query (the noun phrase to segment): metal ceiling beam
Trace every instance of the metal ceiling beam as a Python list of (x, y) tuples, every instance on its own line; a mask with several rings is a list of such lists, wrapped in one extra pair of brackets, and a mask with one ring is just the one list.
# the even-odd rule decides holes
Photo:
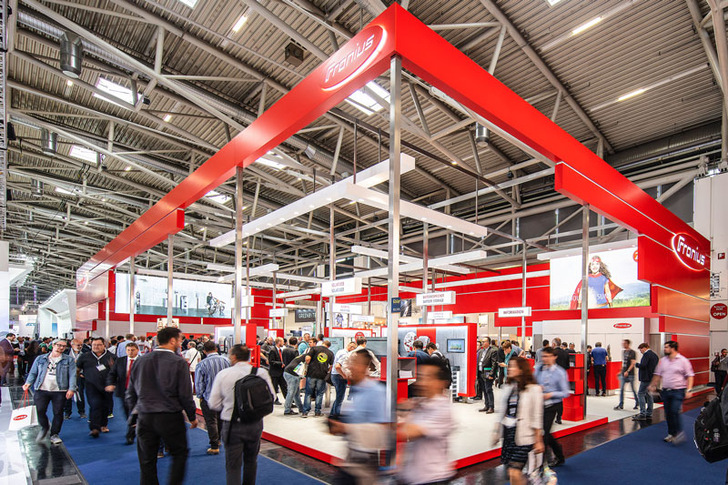
[(554, 86), (557, 90), (564, 92), (564, 99), (569, 105), (575, 113), (593, 134), (603, 141), (605, 148), (612, 154), (614, 150), (609, 142), (596, 126), (585, 111), (573, 97), (571, 93), (552, 71), (541, 57), (523, 36), (519, 30), (512, 22), (502, 11), (493, 0), (479, 0), (488, 12), (506, 27), (510, 36), (538, 69)]

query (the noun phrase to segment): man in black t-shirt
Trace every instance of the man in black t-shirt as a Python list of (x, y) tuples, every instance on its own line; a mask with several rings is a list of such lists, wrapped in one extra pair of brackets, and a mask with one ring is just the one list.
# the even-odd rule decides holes
[(311, 348), (306, 356), (305, 360), (308, 365), (306, 373), (306, 386), (302, 412), (302, 416), (306, 417), (311, 409), (311, 395), (315, 393), (315, 416), (323, 416), (322, 410), (323, 396), (326, 385), (325, 379), (333, 364), (335, 356), (329, 349), (331, 343), (326, 339), (322, 345), (317, 345)]

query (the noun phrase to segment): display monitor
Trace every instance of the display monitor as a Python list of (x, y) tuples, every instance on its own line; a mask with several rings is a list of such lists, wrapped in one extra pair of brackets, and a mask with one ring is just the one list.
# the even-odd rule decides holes
[(465, 353), (465, 339), (447, 339), (447, 353)]
[(329, 349), (332, 353), (336, 354), (339, 350), (343, 349), (345, 344), (344, 341), (344, 337), (328, 337), (324, 340), (326, 340), (330, 341), (331, 345)]
[(387, 355), (387, 338), (377, 337), (367, 337), (367, 344), (366, 348), (370, 350), (378, 357)]

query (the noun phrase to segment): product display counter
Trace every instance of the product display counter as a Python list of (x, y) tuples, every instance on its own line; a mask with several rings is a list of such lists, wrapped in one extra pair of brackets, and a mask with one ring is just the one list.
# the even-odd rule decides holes
[[(620, 388), (620, 382), (618, 376), (622, 366), (622, 361), (612, 361), (607, 363), (606, 380), (607, 388), (607, 392), (614, 391), (618, 391)], [(590, 368), (588, 379), (588, 385), (590, 392), (595, 390), (595, 378), (592, 369)]]

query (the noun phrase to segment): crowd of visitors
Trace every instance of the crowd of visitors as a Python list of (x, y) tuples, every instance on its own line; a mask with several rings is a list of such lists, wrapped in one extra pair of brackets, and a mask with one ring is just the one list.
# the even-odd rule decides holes
[[(383, 383), (369, 377), (380, 372), (380, 362), (368, 347), (366, 338), (358, 338), (334, 354), (325, 335), (261, 339), (256, 349), (234, 344), (224, 356), (210, 336), (187, 337), (175, 328), (163, 328), (151, 340), (130, 334), (106, 340), (98, 336), (82, 340), (16, 338), (12, 333), (0, 339), (0, 355), (17, 357), (0, 359), (0, 378), (4, 382), (17, 371), (26, 391), (32, 390), (40, 428), (35, 440), (60, 445), (63, 421), (73, 417), (74, 402), (79, 418), (87, 419), (92, 439), (109, 432), (108, 421), (113, 417), (114, 395), (123, 403), (126, 445), (136, 442), (142, 483), (157, 483), (157, 461), (167, 450), (172, 459), (169, 483), (182, 483), (188, 451), (186, 426), (196, 427), (198, 406), (208, 433), (210, 455), (218, 455), (224, 448), (227, 484), (254, 484), (264, 416), (280, 404), (283, 416), (322, 417), (328, 382), (335, 392), (327, 422), (330, 433), (346, 438), (348, 458), (340, 473), (340, 483), (361, 483), (361, 478), (381, 475), (382, 452), (390, 447), (392, 434)], [(483, 400), (482, 412), (495, 415), (494, 439), (501, 441), (501, 459), (513, 484), (526, 483), (525, 468), (531, 455), (548, 452), (552, 468), (565, 463), (564, 451), (551, 433), (553, 425), (562, 421), (563, 401), (571, 395), (568, 374), (575, 346), (556, 338), (526, 352), (515, 340), (498, 341), (485, 336), (480, 342), (476, 357), (476, 400)], [(398, 404), (397, 438), (403, 442), (403, 454), (397, 472), (399, 482), (409, 484), (447, 481), (454, 472), (448, 457), (448, 437), (454, 428), (449, 389), (453, 373), (448, 360), (434, 343), (415, 340), (409, 356), (417, 360), (417, 374), (408, 399)], [(622, 344), (619, 402), (615, 409), (624, 409), (624, 388), (630, 384), (635, 400), (636, 420), (651, 420), (654, 404), (653, 395), (659, 386), (665, 407), (668, 433), (664, 440), (677, 445), (685, 440), (680, 415), (683, 400), (692, 396), (693, 372), (690, 361), (678, 353), (678, 342), (666, 342), (661, 360), (646, 342), (639, 345), (640, 359), (626, 338)], [(606, 395), (606, 369), (611, 356), (599, 341), (585, 353), (588, 372), (593, 374), (597, 397)], [(241, 389), (258, 393), (271, 409), (251, 419), (240, 402)], [(724, 349), (715, 359), (716, 389), (723, 388), (728, 371), (728, 351)], [(495, 403), (494, 388), (499, 388), (499, 404)], [(46, 415), (50, 406), (52, 419)]]

